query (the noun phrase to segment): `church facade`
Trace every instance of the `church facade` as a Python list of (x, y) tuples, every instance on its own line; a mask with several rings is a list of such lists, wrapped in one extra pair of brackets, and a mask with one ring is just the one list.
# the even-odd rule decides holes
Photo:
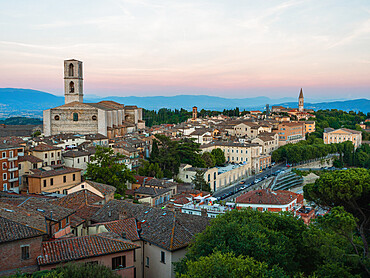
[(142, 119), (142, 109), (135, 106), (126, 106), (113, 101), (103, 101), (96, 103), (83, 103), (83, 73), (82, 62), (77, 60), (64, 60), (64, 87), (65, 103), (64, 105), (43, 111), (43, 116), (44, 132), (45, 136), (56, 135), (62, 133), (87, 134), (94, 134), (99, 133), (108, 137), (112, 138), (145, 128), (145, 123)]

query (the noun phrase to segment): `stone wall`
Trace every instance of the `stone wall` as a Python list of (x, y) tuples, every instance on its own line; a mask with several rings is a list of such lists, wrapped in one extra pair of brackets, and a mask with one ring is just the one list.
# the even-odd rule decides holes
[[(76, 106), (69, 109), (64, 108), (60, 109), (55, 108), (50, 110), (51, 128), (51, 135), (54, 135), (62, 133), (89, 134), (94, 134), (98, 133), (98, 113), (97, 109), (93, 108), (88, 108), (84, 107), (80, 109)], [(73, 121), (73, 114), (78, 112), (78, 121)], [(58, 116), (60, 120), (55, 120), (56, 116)], [(92, 120), (94, 115), (96, 118), (96, 120)]]

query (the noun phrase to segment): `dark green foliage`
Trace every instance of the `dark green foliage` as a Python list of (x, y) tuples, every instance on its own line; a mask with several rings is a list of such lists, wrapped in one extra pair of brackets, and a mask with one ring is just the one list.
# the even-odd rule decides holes
[(187, 111), (184, 109), (177, 110), (177, 109), (173, 110), (165, 108), (162, 108), (157, 111), (153, 110), (149, 110), (143, 109), (143, 118), (146, 122), (146, 126), (150, 127), (154, 125), (165, 124), (175, 124), (186, 121), (187, 119), (191, 117), (192, 113)]
[(370, 276), (370, 258), (368, 242), (369, 242), (370, 220), (370, 170), (360, 168), (352, 169), (325, 173), (313, 184), (307, 184), (304, 188), (304, 195), (307, 200), (312, 201), (320, 206), (332, 209), (331, 214), (324, 217), (323, 223), (325, 227), (336, 233), (346, 239), (353, 247), (353, 259), (358, 261)]
[(21, 117), (11, 117), (4, 120), (0, 120), (0, 124), (13, 125), (42, 125), (43, 123), (42, 119), (35, 118)]
[(196, 143), (191, 139), (185, 138), (179, 141), (173, 141), (168, 137), (164, 135), (157, 134), (156, 136), (157, 140), (154, 141), (158, 147), (153, 148), (152, 153), (149, 159), (149, 163), (153, 164), (157, 163), (162, 171), (165, 178), (171, 178), (178, 174), (180, 165), (182, 163), (186, 164), (190, 164), (195, 167), (206, 167), (206, 163), (201, 157), (199, 148), (200, 144)]
[(201, 157), (204, 161), (207, 168), (211, 168), (215, 167), (216, 163), (216, 159), (211, 152), (204, 152)]
[(131, 171), (127, 168), (125, 164), (121, 163), (122, 159), (125, 157), (119, 154), (114, 154), (114, 151), (110, 148), (98, 146), (96, 148), (96, 152), (91, 158), (91, 163), (87, 164), (86, 178), (96, 182), (102, 183), (106, 184), (111, 185), (117, 188), (117, 193), (124, 195), (127, 181), (132, 182), (135, 180)]
[[(184, 259), (175, 264), (175, 269), (179, 277), (196, 277), (197, 272), (201, 278), (200, 268), (203, 267), (206, 274), (218, 270), (218, 266), (214, 264), (214, 259), (218, 258), (223, 264), (232, 265), (235, 261), (239, 265), (250, 265), (250, 260), (264, 264), (271, 270), (268, 277), (367, 277), (355, 275), (362, 274), (357, 260), (352, 258), (353, 247), (342, 237), (324, 225), (319, 223), (308, 226), (289, 213), (274, 213), (249, 210), (234, 210), (212, 220), (211, 225), (202, 233), (197, 235)], [(353, 224), (353, 218), (345, 224), (336, 228), (345, 227), (344, 231), (349, 231)], [(228, 272), (239, 271), (235, 264)], [(223, 259), (226, 257), (231, 257), (230, 261)], [(334, 276), (342, 272), (344, 276)], [(262, 272), (259, 277), (265, 277)], [(209, 277), (218, 277), (210, 274)], [(235, 277), (226, 275), (225, 277)], [(242, 260), (246, 260), (243, 264)]]
[(192, 180), (193, 185), (194, 183), (195, 189), (203, 191), (211, 192), (210, 186), (209, 185), (204, 178), (204, 171), (200, 170), (197, 170), (195, 175)]
[(68, 278), (120, 278), (121, 276), (116, 273), (109, 268), (101, 264), (81, 263), (70, 262), (64, 265), (58, 267), (54, 270), (50, 271), (45, 271), (47, 270), (35, 272), (31, 274), (17, 274), (8, 277), (10, 278)]
[(208, 256), (202, 257), (196, 261), (187, 261), (187, 273), (178, 277), (183, 278), (207, 278), (211, 277), (216, 278), (238, 278), (242, 277), (259, 278), (267, 277), (272, 278), (272, 277), (281, 278), (287, 277), (282, 270), (277, 268), (269, 269), (266, 263), (259, 262), (250, 257), (243, 256), (241, 255), (237, 257), (232, 253), (226, 253), (216, 252)]
[(296, 163), (313, 159), (324, 157), (329, 154), (333, 154), (338, 152), (338, 144), (332, 144), (326, 145), (328, 144), (318, 143), (310, 144), (310, 141), (301, 141), (295, 144), (288, 144), (280, 147), (272, 153), (272, 159), (277, 162), (279, 162), (287, 160), (288, 163)]
[(322, 133), (324, 128), (329, 127), (336, 129), (343, 127), (343, 128), (356, 129), (358, 124), (365, 121), (367, 117), (364, 113), (360, 112), (352, 112), (354, 111), (346, 112), (341, 110), (333, 109), (331, 110), (319, 110), (315, 112), (316, 119), (311, 119), (316, 121), (316, 130)]
[[(100, 264), (69, 263), (65, 265), (58, 268), (54, 272), (63, 276), (57, 276), (55, 277), (72, 278), (117, 278), (122, 277), (107, 267)], [(49, 278), (54, 277), (53, 275)]]
[(302, 264), (305, 264), (300, 251), (304, 249), (303, 244), (303, 232), (307, 229), (302, 221), (298, 221), (290, 215), (285, 214), (281, 215), (268, 212), (261, 212), (250, 210), (239, 211), (235, 210), (213, 220), (211, 226), (207, 228), (204, 232), (196, 236), (195, 243), (191, 245), (185, 259), (176, 265), (176, 270), (186, 272), (186, 261), (196, 261), (201, 257), (208, 256), (217, 251), (224, 253), (234, 253), (236, 257), (241, 255), (252, 257), (258, 261), (267, 263), (270, 267), (275, 266), (279, 266), (287, 272), (293, 273), (299, 271)]
[(158, 163), (150, 163), (147, 161), (143, 161), (142, 164), (143, 166), (138, 169), (138, 173), (140, 176), (155, 177), (159, 179), (163, 178), (164, 176), (164, 175)]
[(211, 151), (211, 153), (214, 157), (216, 161), (216, 166), (223, 166), (225, 164), (226, 160), (224, 153), (221, 148), (216, 148)]

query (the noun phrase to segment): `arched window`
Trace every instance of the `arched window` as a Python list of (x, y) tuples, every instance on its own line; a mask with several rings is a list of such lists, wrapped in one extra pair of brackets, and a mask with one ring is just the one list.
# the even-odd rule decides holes
[(69, 85), (70, 89), (69, 91), (70, 93), (74, 93), (74, 83), (72, 80)]
[(210, 181), (210, 174), (208, 174), (208, 181)]
[(59, 115), (57, 115), (53, 118), (57, 121), (60, 119)]
[(73, 113), (73, 121), (78, 121), (78, 113)]
[(78, 72), (80, 78), (81, 76), (82, 78), (82, 66), (83, 65), (79, 64), (79, 74)]
[(74, 67), (72, 63), (69, 65), (69, 76), (74, 76)]
[(216, 172), (214, 172), (214, 179), (216, 179)]

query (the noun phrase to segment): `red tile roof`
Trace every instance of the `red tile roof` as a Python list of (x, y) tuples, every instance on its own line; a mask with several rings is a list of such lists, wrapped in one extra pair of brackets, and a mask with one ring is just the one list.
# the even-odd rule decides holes
[(62, 148), (54, 146), (52, 146), (45, 144), (39, 144), (33, 148), (32, 151), (41, 151), (39, 152), (48, 151), (57, 150), (61, 150)]
[(118, 235), (123, 237), (123, 233), (125, 233), (125, 236), (132, 241), (135, 241), (140, 239), (137, 229), (137, 226), (135, 218), (126, 218), (128, 219), (124, 219), (105, 223), (104, 224), (108, 231), (116, 233)]
[(18, 240), (35, 237), (41, 236), (45, 234), (45, 232), (39, 230), (16, 222), (0, 216), (0, 243), (8, 242)]
[(43, 160), (32, 155), (25, 155), (23, 156), (19, 156), (19, 162), (28, 161), (32, 163), (36, 163), (43, 162)]
[(268, 189), (260, 189), (262, 190), (258, 190), (250, 191), (236, 198), (236, 203), (249, 204), (260, 204), (281, 205), (285, 205), (290, 203), (301, 195), (290, 191), (282, 190), (272, 191)]
[(154, 178), (152, 177), (138, 176), (134, 176), (135, 180), (136, 178), (136, 183), (142, 185), (144, 184), (144, 180), (145, 182), (145, 183), (151, 180), (152, 179)]
[(59, 167), (54, 166), (53, 169), (49, 170), (37, 169), (32, 169), (33, 174), (29, 174), (28, 177), (41, 178), (46, 177), (50, 177), (62, 175), (70, 173), (75, 173), (80, 172), (83, 170), (81, 169), (63, 166), (57, 166)]
[(70, 261), (78, 260), (91, 257), (102, 256), (109, 254), (127, 251), (139, 248), (137, 245), (126, 242), (121, 239), (116, 239), (108, 234), (96, 234), (96, 235), (77, 237), (46, 242), (42, 242), (42, 255), (37, 258), (38, 264), (41, 265), (57, 264)]

